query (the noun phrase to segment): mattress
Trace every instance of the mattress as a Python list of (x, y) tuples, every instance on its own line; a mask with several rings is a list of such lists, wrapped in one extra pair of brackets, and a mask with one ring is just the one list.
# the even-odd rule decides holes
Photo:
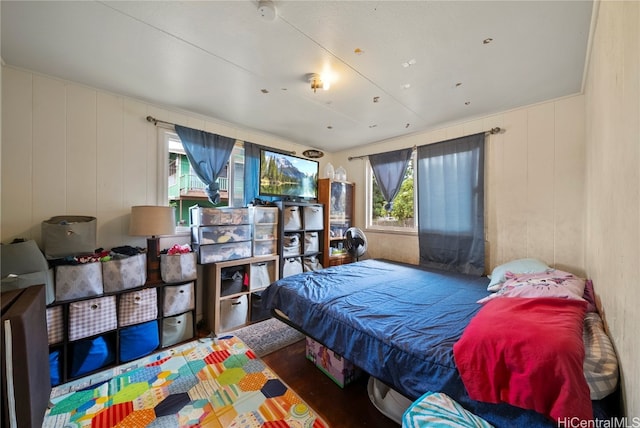
[(488, 278), (434, 270), (382, 260), (367, 260), (284, 278), (269, 286), (263, 294), (263, 304), (270, 310), (285, 313), (288, 322), (341, 355), (411, 400), (415, 400), (428, 391), (445, 393), (469, 410), (496, 426), (556, 426), (552, 421), (533, 411), (520, 409), (506, 404), (490, 404), (471, 400), (467, 394), (455, 364), (452, 349), (468, 324), (481, 307), (476, 301), (488, 295)]

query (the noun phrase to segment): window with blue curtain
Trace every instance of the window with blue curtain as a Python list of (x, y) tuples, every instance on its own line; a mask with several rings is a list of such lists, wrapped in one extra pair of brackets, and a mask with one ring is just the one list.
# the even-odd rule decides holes
[(418, 163), (417, 167), (418, 185), (418, 229), (420, 256), (420, 264), (428, 267), (469, 274), (482, 275), (484, 271), (485, 254), (484, 237), (484, 132), (456, 139), (418, 147)]

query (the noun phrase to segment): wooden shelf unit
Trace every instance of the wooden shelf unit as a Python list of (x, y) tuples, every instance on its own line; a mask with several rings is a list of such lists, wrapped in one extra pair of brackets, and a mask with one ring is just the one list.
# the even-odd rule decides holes
[(346, 252), (345, 239), (345, 233), (348, 228), (353, 226), (354, 214), (355, 183), (341, 181), (325, 178), (318, 180), (318, 201), (324, 204), (325, 208), (324, 239), (323, 238), (324, 245), (322, 250), (323, 258), (323, 266), (327, 267), (345, 264), (353, 262), (353, 257)]
[[(269, 284), (279, 278), (279, 255), (268, 255), (225, 261), (204, 265), (207, 319), (209, 323), (209, 328), (216, 334), (235, 329), (264, 319), (256, 316), (258, 309), (253, 307), (257, 299), (256, 293), (263, 291)], [(233, 283), (224, 283), (230, 280), (225, 277), (225, 273), (231, 271), (242, 272), (239, 286)], [(267, 271), (268, 279), (264, 276)]]

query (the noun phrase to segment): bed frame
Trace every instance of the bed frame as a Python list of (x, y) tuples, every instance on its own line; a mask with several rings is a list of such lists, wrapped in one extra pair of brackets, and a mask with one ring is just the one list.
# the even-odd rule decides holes
[[(453, 357), (453, 344), (459, 340), (465, 328), (481, 307), (476, 301), (490, 294), (487, 290), (488, 278), (445, 272), (384, 260), (367, 260), (284, 278), (270, 285), (263, 295), (263, 303), (277, 318), (326, 346), (413, 401), (428, 391), (445, 393), (469, 410), (497, 427), (503, 426), (556, 427), (555, 422), (536, 412), (515, 407), (505, 403), (493, 404), (474, 401), (468, 396)], [(594, 408), (594, 413), (598, 418), (607, 414)]]

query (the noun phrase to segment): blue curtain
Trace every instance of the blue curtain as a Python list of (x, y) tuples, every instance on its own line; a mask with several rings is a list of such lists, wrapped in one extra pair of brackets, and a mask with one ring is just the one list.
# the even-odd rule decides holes
[(185, 127), (179, 125), (175, 125), (175, 129), (181, 140), (190, 163), (196, 174), (207, 186), (205, 190), (210, 201), (214, 204), (220, 203), (219, 185), (216, 181), (218, 176), (225, 166), (229, 159), (235, 143), (235, 139)]
[(420, 265), (456, 272), (479, 275), (484, 273), (485, 252), (484, 241), (484, 133), (422, 146), (418, 148), (417, 182), (418, 186), (418, 217)]
[(277, 200), (277, 197), (263, 195), (259, 196), (260, 170), (260, 151), (264, 146), (249, 142), (244, 142), (244, 149), (245, 160), (244, 173), (244, 202), (245, 206), (253, 202), (256, 197), (263, 201), (270, 202)]
[(245, 206), (251, 203), (259, 194), (259, 180), (260, 158), (260, 146), (250, 142), (244, 142), (244, 149), (245, 160), (244, 169), (244, 202)]
[(371, 155), (368, 156), (376, 181), (386, 201), (385, 210), (391, 211), (393, 202), (401, 187), (412, 152), (412, 148)]

